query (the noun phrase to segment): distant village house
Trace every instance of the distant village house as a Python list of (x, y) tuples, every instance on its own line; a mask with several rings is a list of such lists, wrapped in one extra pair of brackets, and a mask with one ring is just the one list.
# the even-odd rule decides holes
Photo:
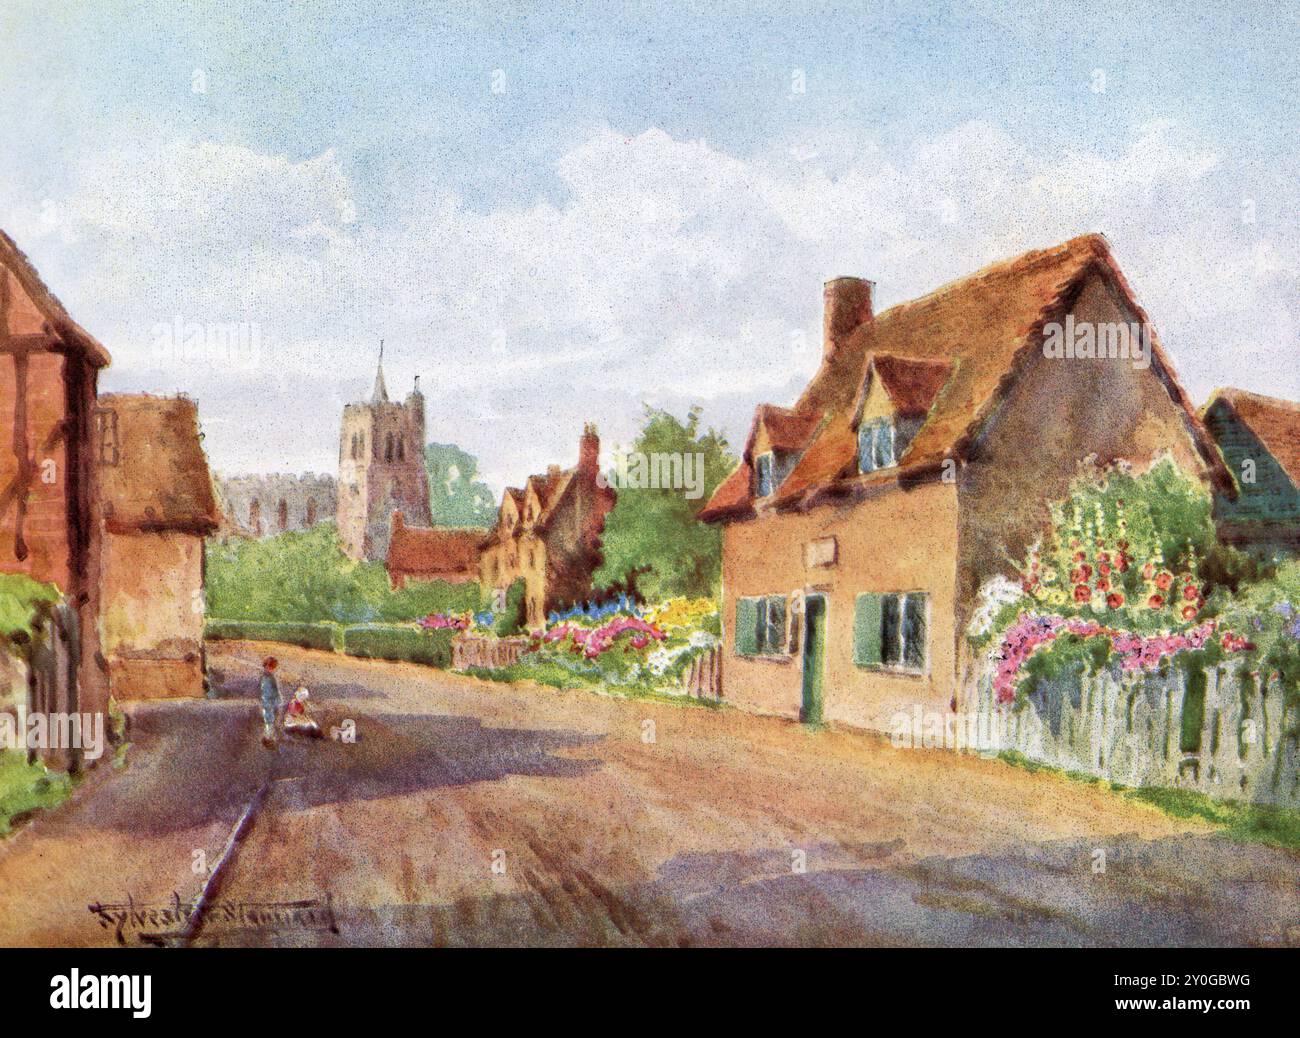
[(391, 524), (391, 537), (386, 563), (391, 585), (396, 588), (404, 587), (408, 581), (444, 581), (452, 583), (463, 583), (477, 580), (479, 573), (479, 547), (488, 531), (482, 528), (415, 527), (406, 525), (402, 511), (393, 513)]
[(204, 539), (218, 528), (220, 514), (200, 437), (196, 405), (190, 399), (112, 394), (99, 398), (103, 420), (97, 449), (103, 502), (102, 635), (113, 697), (123, 699), (203, 696), (205, 691), (204, 622)]
[(565, 471), (553, 464), (544, 475), (531, 475), (522, 488), (508, 488), (503, 495), (496, 523), (483, 544), (479, 563), (481, 584), (502, 596), (515, 580), (525, 581), (525, 621), (530, 628), (542, 627), (549, 611), (587, 599), (592, 593), (592, 575), (602, 562), (600, 547), (606, 517), (614, 505), (617, 493), (600, 478), (599, 459), (600, 440), (594, 426), (587, 424), (580, 439), (578, 465)]
[(1262, 558), (1275, 559), (1300, 554), (1300, 404), (1234, 388), (1218, 390), (1203, 409), (1203, 420), (1237, 483), (1237, 495), (1216, 494), (1213, 505), (1219, 539)]

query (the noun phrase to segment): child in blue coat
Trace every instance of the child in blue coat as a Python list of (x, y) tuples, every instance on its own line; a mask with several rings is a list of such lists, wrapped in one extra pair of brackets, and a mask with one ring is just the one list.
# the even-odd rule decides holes
[(265, 746), (272, 748), (276, 746), (275, 727), (281, 706), (280, 692), (275, 674), (278, 662), (274, 657), (267, 657), (263, 662), (263, 670), (260, 683), (261, 705), (264, 727), (262, 741)]

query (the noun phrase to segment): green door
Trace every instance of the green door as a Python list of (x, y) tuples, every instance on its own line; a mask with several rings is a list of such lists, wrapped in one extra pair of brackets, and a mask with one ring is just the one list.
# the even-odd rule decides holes
[(804, 605), (805, 627), (803, 643), (803, 663), (801, 721), (810, 724), (821, 724), (823, 715), (823, 698), (826, 632), (826, 604), (823, 595), (806, 596)]

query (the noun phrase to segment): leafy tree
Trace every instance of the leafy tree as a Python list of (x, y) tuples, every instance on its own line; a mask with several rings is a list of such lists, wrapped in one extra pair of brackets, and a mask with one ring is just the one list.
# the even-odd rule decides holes
[(263, 540), (238, 540), (227, 543), (209, 542), (206, 575), (208, 616), (236, 620), (355, 623), (412, 620), (436, 612), (465, 612), (478, 607), (480, 594), (476, 583), (410, 582), (402, 589), (391, 589), (384, 564), (350, 559), (339, 546), (335, 523), (323, 522), (306, 531), (285, 533)]
[(428, 472), (433, 525), (455, 527), (491, 526), (496, 512), (494, 495), (486, 483), (477, 480), (478, 464), (474, 457), (457, 446), (450, 444), (429, 443), (425, 448), (426, 465)]
[[(721, 530), (698, 520), (696, 516), (737, 463), (723, 435), (715, 429), (700, 431), (701, 408), (691, 408), (684, 423), (669, 412), (647, 406), (645, 423), (630, 452), (625, 481), (623, 468), (612, 469), (608, 478), (619, 494), (614, 508), (608, 516), (603, 537), (603, 563), (595, 575), (596, 583), (656, 600), (680, 594), (695, 597), (716, 594), (721, 580)], [(658, 455), (677, 456), (694, 476), (699, 457), (703, 457), (699, 496), (689, 496), (687, 487), (645, 486), (637, 459), (651, 459)]]

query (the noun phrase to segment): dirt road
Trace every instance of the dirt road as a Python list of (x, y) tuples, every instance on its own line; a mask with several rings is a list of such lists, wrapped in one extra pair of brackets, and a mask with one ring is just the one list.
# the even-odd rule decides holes
[[(303, 680), (327, 726), (354, 720), (358, 742), (288, 742), (273, 754), (256, 743), (255, 664), (267, 647), (228, 642), (210, 654), (220, 700), (139, 704), (132, 713), (130, 765), (0, 845), (0, 943), (112, 944), (119, 928), (90, 904), (163, 905), (196, 897), (251, 797), (266, 783), (264, 801), (221, 875), (217, 910), (199, 930), (196, 943), (524, 945), (880, 944), (1300, 944), (1300, 856), (1234, 844), (1202, 828), (1086, 785), (937, 751), (903, 751), (863, 734), (821, 731), (732, 711), (488, 683), (409, 665), (364, 661), (278, 646), (286, 690)], [(248, 906), (328, 900), (335, 926), (316, 925), (248, 911)], [(124, 942), (179, 929), (157, 913), (122, 923)]]

